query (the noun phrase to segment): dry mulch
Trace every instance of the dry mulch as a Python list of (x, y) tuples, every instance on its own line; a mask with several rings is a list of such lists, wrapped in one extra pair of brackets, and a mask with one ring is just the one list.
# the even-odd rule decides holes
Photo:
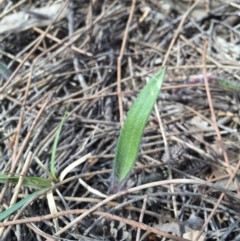
[[(6, 222), (16, 219), (12, 225), (0, 229), (1, 240), (194, 240), (240, 240), (239, 154), (239, 84), (240, 36), (239, 1), (200, 1), (193, 12), (189, 13), (190, 1), (183, 0), (178, 2), (153, 0), (137, 1), (102, 1), (92, 0), (88, 1), (64, 1), (50, 10), (55, 1), (22, 1), (0, 2), (1, 18), (22, 12), (28, 16), (27, 20), (18, 15), (18, 21), (11, 22), (6, 30), (0, 32), (0, 61), (5, 70), (1, 70), (0, 141), (0, 170), (2, 174), (14, 173), (20, 175), (49, 178), (39, 163), (49, 170), (52, 148), (57, 128), (70, 102), (69, 113), (63, 127), (58, 144), (56, 159), (57, 177), (72, 163), (80, 159), (78, 165), (69, 169), (63, 180), (52, 184), (52, 198), (41, 194), (29, 205), (11, 215)], [(138, 159), (133, 171), (119, 193), (114, 196), (110, 193), (114, 152), (121, 125), (135, 98), (146, 82), (161, 66), (167, 66), (166, 76), (157, 103), (164, 129), (162, 132), (156, 112), (152, 111), (143, 137)], [(17, 200), (13, 201), (15, 183), (2, 183), (0, 187), (1, 212), (36, 189), (22, 186), (18, 188)], [(224, 88), (219, 85), (219, 79), (235, 81), (237, 88)], [(55, 10), (60, 7), (63, 12), (58, 21)], [(28, 167), (24, 166), (27, 159), (30, 163)], [(75, 220), (76, 225), (68, 225)], [(37, 10), (44, 7), (43, 12)]]

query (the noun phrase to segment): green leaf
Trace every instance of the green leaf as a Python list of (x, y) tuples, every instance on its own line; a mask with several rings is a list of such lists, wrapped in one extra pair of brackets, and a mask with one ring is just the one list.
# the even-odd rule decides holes
[(0, 75), (1, 75), (7, 80), (12, 73), (11, 70), (8, 69), (5, 64), (1, 61), (0, 62)]
[(218, 82), (219, 85), (228, 90), (229, 90), (238, 91), (236, 92), (240, 91), (240, 82), (237, 80), (231, 80), (219, 79)]
[(70, 104), (69, 102), (69, 105), (68, 105), (63, 118), (62, 119), (58, 129), (56, 133), (56, 134), (52, 150), (51, 161), (50, 165), (50, 169), (52, 176), (53, 180), (56, 182), (59, 180), (56, 178), (55, 165), (55, 159), (57, 148), (58, 142), (62, 128), (63, 125), (65, 121), (67, 114)]
[(159, 72), (155, 74), (142, 90), (135, 101), (130, 110), (120, 134), (115, 155), (114, 164), (114, 190), (117, 185), (121, 184), (128, 175), (132, 169), (136, 160), (138, 153), (142, 136), (149, 116), (160, 91), (165, 73), (165, 68)]
[[(24, 177), (23, 184), (24, 186), (29, 187), (40, 189), (44, 188), (51, 187), (51, 181), (47, 179), (39, 177), (34, 177), (30, 176), (32, 177)], [(17, 184), (19, 180), (20, 175), (9, 176), (6, 174), (0, 174), (0, 183), (4, 183), (8, 180), (12, 183)]]
[(12, 206), (4, 211), (0, 213), (0, 222), (2, 221), (14, 212), (16, 211), (27, 203), (38, 195), (45, 192), (48, 189), (41, 189), (43, 190), (39, 190), (31, 194), (17, 203)]

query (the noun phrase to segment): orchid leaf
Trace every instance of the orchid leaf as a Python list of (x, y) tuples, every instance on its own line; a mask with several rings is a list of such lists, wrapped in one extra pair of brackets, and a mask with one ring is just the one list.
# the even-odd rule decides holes
[(137, 158), (138, 153), (143, 133), (148, 119), (158, 95), (161, 88), (165, 72), (165, 68), (159, 72), (155, 74), (142, 90), (136, 99), (129, 112), (128, 113), (126, 120), (122, 129), (119, 137), (116, 151), (114, 161), (114, 178), (113, 189), (115, 193), (117, 187), (118, 190), (120, 185), (124, 181), (132, 169)]

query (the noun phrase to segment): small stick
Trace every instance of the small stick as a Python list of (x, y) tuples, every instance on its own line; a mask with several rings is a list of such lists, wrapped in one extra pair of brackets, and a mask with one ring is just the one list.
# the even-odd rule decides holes
[[(203, 60), (203, 73), (206, 90), (207, 96), (212, 117), (212, 121), (216, 131), (218, 139), (220, 143), (223, 153), (225, 161), (228, 167), (230, 167), (229, 161), (224, 147), (222, 141), (217, 124), (216, 117), (214, 111), (213, 104), (212, 106), (211, 96), (207, 79), (206, 69), (204, 65), (205, 65), (206, 61), (206, 54), (208, 41), (205, 41), (202, 62)], [(208, 217), (203, 225), (201, 230), (198, 233), (194, 241), (198, 241), (202, 234), (204, 230), (207, 226), (217, 209), (225, 195), (225, 194), (226, 193), (222, 192), (219, 198), (212, 211)], [(235, 174), (231, 169), (232, 168), (227, 168), (228, 172), (230, 172), (230, 178), (225, 187), (227, 189), (232, 182), (240, 166), (240, 159), (235, 170)], [(237, 192), (238, 190), (238, 188), (236, 183), (234, 183), (235, 185)]]
[[(189, 14), (197, 5), (201, 0), (198, 0), (189, 8), (188, 9), (183, 16), (176, 31), (169, 46), (166, 54), (162, 64), (162, 67), (165, 67), (170, 54), (172, 48), (175, 42), (186, 19)], [(165, 133), (162, 122), (160, 116), (158, 112), (157, 106), (155, 103), (155, 111), (156, 111), (160, 127), (164, 142), (165, 150), (166, 154), (168, 155), (168, 159), (170, 159), (170, 153), (167, 142)], [(173, 195), (174, 212), (175, 216), (177, 216), (176, 198)], [(172, 173), (170, 168), (168, 168), (169, 174), (170, 174), (170, 178), (172, 177)], [(171, 191), (174, 192), (174, 188), (172, 184), (171, 187)]]
[[(13, 161), (10, 171), (9, 176), (11, 177), (13, 174), (19, 161), (22, 154), (27, 144), (38, 121), (42, 113), (45, 109), (47, 105), (50, 101), (53, 93), (50, 93), (48, 98), (46, 100), (35, 119), (23, 143), (16, 157)], [(3, 188), (0, 196), (0, 200), (2, 200), (6, 191), (8, 187), (9, 181), (7, 180)], [(11, 205), (15, 204), (16, 200), (12, 199), (11, 201)], [(0, 229), (0, 235), (1, 237), (4, 230), (5, 229), (2, 229), (4, 228)], [(5, 233), (4, 235), (6, 236), (8, 232), (9, 232), (11, 228), (8, 228)]]
[(10, 173), (14, 172), (14, 171), (19, 160), (29, 140), (30, 136), (31, 136), (34, 129), (39, 120), (39, 119), (46, 107), (48, 105), (52, 98), (53, 94), (53, 92), (51, 92), (48, 97), (45, 101), (45, 102), (42, 106), (37, 115), (31, 126), (27, 135), (21, 147), (15, 160), (13, 161), (12, 166), (10, 170)]
[(26, 175), (32, 159), (32, 152), (29, 152), (28, 156), (27, 157), (21, 172), (20, 175), (19, 179), (14, 191), (12, 198), (10, 202), (10, 206), (12, 206), (16, 201), (18, 197), (19, 192), (23, 182)]
[(181, 21), (180, 21), (179, 25), (169, 46), (163, 62), (162, 65), (163, 68), (165, 66), (167, 61), (170, 54), (170, 52), (177, 38), (184, 23), (186, 19), (189, 14), (197, 5), (201, 0), (198, 0), (189, 8), (188, 9), (183, 16)]
[[(146, 210), (146, 205), (148, 197), (148, 195), (145, 195), (144, 198), (143, 204), (141, 212), (139, 219), (139, 223), (142, 223), (143, 218), (145, 210)], [(140, 233), (141, 231), (140, 226), (137, 231), (136, 240), (137, 241), (141, 240), (140, 239)]]
[(122, 101), (121, 84), (121, 62), (124, 52), (124, 51), (126, 44), (127, 39), (129, 30), (129, 27), (131, 23), (133, 17), (135, 6), (136, 0), (132, 0), (132, 3), (130, 12), (127, 24), (126, 23), (126, 28), (124, 34), (124, 35), (120, 52), (117, 63), (117, 87), (118, 97), (119, 111), (120, 121), (120, 125), (123, 126), (123, 106)]
[[(76, 52), (80, 54), (86, 55), (89, 56), (93, 56), (92, 53), (88, 52), (87, 52), (84, 50), (80, 49), (77, 47), (73, 45), (69, 46), (66, 44), (68, 43), (63, 43), (61, 42), (63, 41), (58, 38), (48, 33), (46, 35), (47, 39), (48, 38), (56, 42), (56, 43), (60, 43), (66, 46), (69, 47)], [(42, 34), (44, 33), (44, 31), (37, 27), (32, 28), (35, 29), (33, 30), (39, 33)], [(68, 37), (70, 38), (74, 35), (70, 36)]]

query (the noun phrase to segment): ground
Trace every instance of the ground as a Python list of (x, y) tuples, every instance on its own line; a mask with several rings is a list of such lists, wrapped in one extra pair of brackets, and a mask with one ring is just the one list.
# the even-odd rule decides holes
[[(239, 69), (240, 51), (240, 32), (239, 1), (135, 0), (111, 1), (107, 0), (75, 1), (0, 1), (0, 95), (1, 99), (0, 112), (0, 204), (0, 236), (2, 240), (173, 240), (240, 240), (239, 151), (239, 109), (240, 73)], [(152, 75), (164, 67), (166, 68), (163, 86), (145, 129), (136, 163), (132, 171), (117, 193), (111, 193), (113, 160), (122, 123), (138, 94)], [(66, 116), (54, 151), (54, 141), (65, 114)]]

